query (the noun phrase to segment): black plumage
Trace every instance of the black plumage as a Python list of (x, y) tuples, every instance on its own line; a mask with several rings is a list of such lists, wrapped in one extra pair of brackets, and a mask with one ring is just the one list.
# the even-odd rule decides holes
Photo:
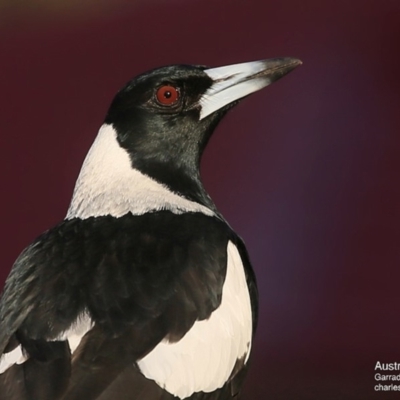
[[(2, 325), (10, 329), (1, 331), (0, 349), (11, 350), (21, 343), (31, 357), (25, 364), (34, 362), (31, 373), (36, 376), (30, 383), (29, 391), (34, 394), (43, 389), (39, 376), (61, 365), (68, 378), (70, 358), (67, 341), (53, 341), (75, 321), (86, 306), (97, 326), (86, 337), (87, 346), (76, 355), (74, 367), (79, 370), (91, 380), (95, 380), (97, 390), (102, 390), (99, 381), (106, 387), (109, 379), (114, 378), (127, 369), (136, 375), (138, 370), (130, 367), (131, 361), (145, 356), (163, 337), (175, 343), (188, 331), (195, 321), (207, 319), (220, 304), (224, 277), (226, 273), (226, 247), (229, 239), (243, 248), (239, 238), (222, 220), (197, 213), (173, 214), (167, 210), (136, 216), (129, 214), (119, 218), (108, 216), (95, 218), (67, 220), (41, 235), (19, 257), (8, 279), (1, 305)], [(256, 305), (256, 290), (250, 265), (246, 262), (253, 301)], [(80, 392), (72, 385), (73, 391), (66, 398), (97, 398)], [(99, 366), (94, 359), (100, 355)], [(68, 381), (57, 385), (64, 388)], [(51, 398), (41, 394), (40, 399)], [(256, 325), (256, 313), (253, 320)], [(23, 365), (29, 371), (30, 366)]]

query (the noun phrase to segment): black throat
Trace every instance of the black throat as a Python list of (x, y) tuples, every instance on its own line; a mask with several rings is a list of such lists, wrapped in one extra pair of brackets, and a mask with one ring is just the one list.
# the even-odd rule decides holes
[[(184, 197), (189, 200), (197, 202), (217, 212), (215, 205), (201, 183), (200, 168), (201, 157), (208, 141), (222, 116), (211, 118), (200, 124), (198, 120), (197, 112), (193, 110), (193, 119), (197, 122), (182, 124), (182, 120), (177, 117), (168, 121), (168, 129), (153, 115), (151, 119), (142, 112), (138, 116), (130, 115), (128, 120), (120, 120), (112, 124), (117, 133), (117, 139), (121, 147), (129, 153), (132, 167), (136, 169), (160, 183), (165, 185), (172, 191)], [(149, 140), (148, 126), (148, 121), (151, 121), (151, 140)], [(180, 140), (176, 140), (177, 134)]]

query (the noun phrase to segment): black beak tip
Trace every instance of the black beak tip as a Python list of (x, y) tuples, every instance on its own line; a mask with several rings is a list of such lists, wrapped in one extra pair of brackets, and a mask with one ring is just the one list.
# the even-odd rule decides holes
[(284, 76), (293, 70), (297, 67), (302, 64), (302, 61), (296, 58), (290, 57), (280, 58), (270, 59), (265, 61), (265, 69), (263, 74), (268, 77), (271, 83), (276, 81)]
[(299, 66), (303, 64), (303, 63), (300, 59), (294, 58), (286, 58), (287, 62), (287, 68), (289, 68), (289, 72), (290, 71)]

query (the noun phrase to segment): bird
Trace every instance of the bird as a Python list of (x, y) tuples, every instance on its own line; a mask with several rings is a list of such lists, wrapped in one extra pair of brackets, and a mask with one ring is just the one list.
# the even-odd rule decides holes
[(283, 57), (216, 67), (180, 64), (153, 69), (130, 80), (115, 96), (80, 171), (65, 219), (36, 238), (17, 258), (6, 281), (0, 301), (0, 400), (216, 400), (239, 399), (246, 373), (257, 323), (258, 299), (256, 280), (244, 242), (223, 217), (204, 188), (200, 174), (200, 163), (203, 152), (217, 125), (231, 108), (244, 98), (274, 82), (302, 63), (297, 58)]

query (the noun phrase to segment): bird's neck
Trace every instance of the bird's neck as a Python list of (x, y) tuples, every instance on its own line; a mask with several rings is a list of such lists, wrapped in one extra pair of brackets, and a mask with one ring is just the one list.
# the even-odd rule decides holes
[(162, 210), (169, 210), (178, 214), (186, 212), (201, 212), (207, 215), (215, 215), (215, 210), (211, 201), (207, 204), (208, 196), (202, 187), (199, 190), (200, 196), (199, 201), (185, 196), (178, 192), (174, 192), (168, 185), (162, 183), (133, 167), (128, 152), (118, 144), (116, 133), (112, 126), (104, 124), (101, 128), (84, 162), (75, 187), (73, 196), (66, 219), (79, 218), (83, 219), (93, 217), (109, 215), (119, 217), (129, 213), (136, 215)]

